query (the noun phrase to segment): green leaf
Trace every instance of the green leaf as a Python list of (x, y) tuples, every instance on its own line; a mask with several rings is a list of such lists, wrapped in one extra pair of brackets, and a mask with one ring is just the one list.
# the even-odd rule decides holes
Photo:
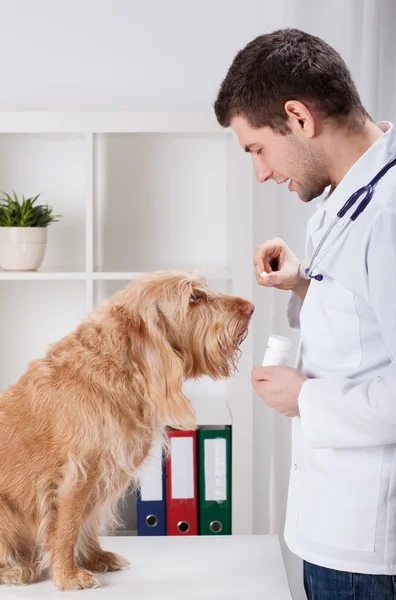
[(53, 215), (52, 208), (47, 205), (34, 205), (41, 193), (32, 198), (26, 198), (23, 194), (21, 203), (14, 190), (12, 198), (8, 193), (2, 192), (5, 197), (0, 199), (0, 226), (41, 227), (45, 227), (52, 222), (57, 222), (61, 215)]

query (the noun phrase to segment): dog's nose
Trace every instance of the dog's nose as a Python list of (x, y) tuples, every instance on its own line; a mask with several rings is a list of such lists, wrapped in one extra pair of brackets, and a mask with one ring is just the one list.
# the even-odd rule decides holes
[(255, 309), (255, 307), (252, 303), (248, 302), (244, 304), (243, 311), (245, 313), (250, 317), (253, 313)]

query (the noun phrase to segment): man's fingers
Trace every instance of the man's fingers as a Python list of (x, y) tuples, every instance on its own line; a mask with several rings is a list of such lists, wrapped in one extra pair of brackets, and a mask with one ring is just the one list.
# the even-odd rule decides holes
[(280, 244), (281, 240), (276, 239), (274, 240), (270, 240), (262, 244), (256, 248), (254, 255), (254, 265), (260, 268), (260, 270), (265, 270), (265, 267), (269, 267), (268, 270), (272, 270), (275, 266), (277, 262), (279, 256), (281, 252), (281, 246)]
[(265, 270), (260, 271), (256, 268), (256, 278), (259, 284), (266, 287), (272, 287), (281, 285), (284, 281), (284, 277), (281, 272), (271, 271), (271, 269), (268, 265)]
[(254, 262), (256, 275), (258, 275), (263, 271), (265, 270), (264, 266), (264, 262), (262, 258), (260, 257), (255, 257)]
[(271, 272), (267, 274), (261, 274), (260, 277), (260, 284), (266, 287), (276, 287), (282, 285), (284, 282), (284, 277), (281, 272)]
[(252, 369), (252, 371), (251, 376), (253, 380), (257, 382), (262, 381), (270, 381), (271, 379), (272, 367), (267, 367), (257, 366)]
[(254, 257), (255, 273), (257, 282), (261, 285), (272, 286), (271, 280), (266, 281), (268, 275), (272, 275), (279, 267), (279, 262), (281, 250), (276, 240), (269, 240), (256, 249)]

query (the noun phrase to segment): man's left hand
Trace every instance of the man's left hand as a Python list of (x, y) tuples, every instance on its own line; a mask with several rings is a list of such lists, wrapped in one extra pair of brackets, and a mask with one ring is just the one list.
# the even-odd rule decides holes
[(265, 405), (288, 417), (294, 417), (299, 415), (298, 400), (302, 385), (308, 378), (296, 369), (283, 366), (271, 366), (269, 367), (254, 367), (252, 371), (252, 384), (257, 393), (264, 400)]

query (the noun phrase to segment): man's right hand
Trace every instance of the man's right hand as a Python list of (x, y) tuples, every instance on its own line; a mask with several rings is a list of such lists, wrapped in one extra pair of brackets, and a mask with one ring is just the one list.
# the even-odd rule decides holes
[[(254, 262), (257, 282), (264, 287), (274, 287), (285, 290), (292, 290), (301, 297), (304, 298), (309, 285), (310, 281), (302, 278), (299, 273), (300, 259), (294, 254), (283, 240), (279, 238), (275, 238), (267, 241), (256, 248), (254, 256)], [(263, 276), (262, 273), (268, 274)]]

